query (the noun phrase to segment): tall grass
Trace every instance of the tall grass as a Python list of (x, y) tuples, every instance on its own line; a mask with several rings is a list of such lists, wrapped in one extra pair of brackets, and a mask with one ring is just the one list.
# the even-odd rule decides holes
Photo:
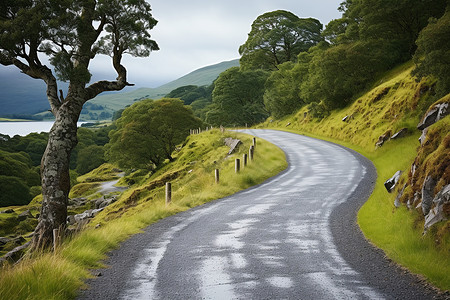
[[(249, 136), (233, 133), (233, 137), (239, 137), (243, 142), (238, 153), (230, 157), (226, 156), (227, 148), (222, 146), (223, 135), (218, 130), (190, 137), (188, 142), (195, 146), (187, 146), (178, 154), (175, 162), (166, 166), (159, 172), (148, 179), (150, 181), (156, 177), (190, 165), (192, 161), (182, 159), (187, 155), (199, 160), (192, 167), (192, 171), (173, 181), (172, 204), (165, 204), (163, 187), (143, 193), (135, 206), (126, 207), (125, 202), (130, 193), (139, 189), (138, 186), (123, 194), (114, 207), (99, 214), (85, 230), (64, 241), (56, 253), (41, 253), (26, 258), (16, 266), (5, 266), (0, 271), (0, 299), (71, 299), (76, 297), (78, 290), (83, 287), (83, 281), (91, 276), (88, 269), (103, 267), (102, 261), (110, 250), (118, 247), (120, 243), (150, 224), (168, 216), (228, 195), (262, 182), (278, 173), (287, 167), (285, 155), (280, 149), (265, 141), (259, 140), (254, 160), (236, 175), (234, 171), (234, 158), (242, 158), (243, 153), (248, 151), (251, 140)], [(213, 172), (216, 167), (220, 168), (220, 183), (216, 185)], [(115, 214), (121, 207), (126, 213)], [(143, 186), (148, 183), (144, 181)]]

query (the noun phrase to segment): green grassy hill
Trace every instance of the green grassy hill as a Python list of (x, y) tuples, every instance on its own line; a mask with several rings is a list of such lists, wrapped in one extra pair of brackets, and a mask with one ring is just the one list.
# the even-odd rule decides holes
[(239, 59), (234, 59), (236, 60), (227, 61), (217, 64), (201, 68), (190, 73), (180, 78), (156, 88), (140, 88), (133, 91), (120, 93), (112, 93), (100, 95), (93, 99), (89, 103), (103, 106), (106, 111), (111, 113), (132, 104), (137, 101), (149, 98), (152, 99), (159, 99), (163, 97), (171, 91), (179, 87), (189, 85), (195, 85), (199, 86), (210, 85), (219, 75), (219, 74), (227, 69), (235, 66), (239, 66)]
[[(422, 132), (416, 128), (426, 112), (438, 103), (450, 103), (450, 94), (438, 100), (433, 97), (435, 82), (430, 79), (424, 79), (419, 82), (411, 75), (413, 63), (407, 63), (391, 71), (377, 81), (374, 86), (346, 108), (335, 110), (322, 119), (314, 118), (307, 107), (292, 115), (279, 120), (270, 119), (257, 127), (281, 129), (332, 141), (354, 149), (372, 160), (377, 169), (378, 177), (373, 194), (360, 210), (358, 216), (358, 223), (366, 237), (374, 244), (385, 252), (389, 258), (406, 267), (413, 272), (421, 275), (438, 287), (444, 290), (450, 290), (450, 232), (449, 207), (448, 203), (442, 207), (448, 219), (433, 225), (425, 234), (424, 227), (425, 219), (421, 208), (422, 188), (425, 178), (432, 175), (436, 181), (433, 197), (449, 182), (450, 162), (450, 119), (449, 115), (429, 127), (425, 142), (421, 145), (418, 139)], [(399, 170), (403, 173), (392, 194), (387, 192), (384, 183)], [(395, 139), (387, 139), (381, 147), (375, 145), (382, 136), (391, 136), (403, 129), (407, 134)], [(401, 194), (395, 206), (397, 195)]]

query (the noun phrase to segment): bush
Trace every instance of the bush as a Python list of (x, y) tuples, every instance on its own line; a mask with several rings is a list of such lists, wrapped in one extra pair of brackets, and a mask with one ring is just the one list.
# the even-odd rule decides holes
[(24, 181), (17, 177), (11, 176), (0, 175), (0, 207), (9, 206), (27, 205), (32, 199), (29, 188)]

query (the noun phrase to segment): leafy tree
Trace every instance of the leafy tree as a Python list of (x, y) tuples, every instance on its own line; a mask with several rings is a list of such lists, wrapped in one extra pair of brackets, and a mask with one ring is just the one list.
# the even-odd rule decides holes
[(8, 206), (25, 205), (29, 203), (32, 200), (30, 192), (30, 188), (23, 182), (23, 180), (17, 177), (11, 176), (0, 175), (0, 207)]
[(396, 50), (400, 53), (404, 60), (409, 60), (414, 53), (416, 48), (415, 42), (419, 33), (427, 24), (429, 17), (441, 17), (446, 7), (447, 0), (394, 0), (390, 1), (378, 0), (346, 0), (341, 5), (341, 10), (344, 12), (343, 17), (349, 26), (347, 33), (346, 31), (347, 38), (352, 36), (353, 40), (369, 40), (388, 41), (396, 44)]
[(111, 131), (107, 154), (110, 160), (115, 162), (124, 168), (144, 168), (149, 169), (160, 166), (164, 159), (172, 160), (172, 153), (175, 149), (176, 145), (184, 141), (189, 134), (189, 129), (201, 127), (202, 121), (195, 117), (190, 107), (183, 105), (182, 101), (178, 99), (164, 98), (157, 101), (149, 100), (145, 100), (137, 102), (130, 107), (125, 109), (121, 117), (116, 122), (117, 129)]
[(449, 5), (446, 12), (439, 20), (435, 19), (431, 19), (429, 25), (422, 30), (417, 41), (418, 48), (414, 58), (416, 64), (416, 68), (414, 72), (420, 78), (427, 75), (434, 75), (438, 80), (436, 90), (437, 94), (441, 97), (449, 93), (450, 93), (450, 9), (450, 5)]
[[(47, 86), (47, 95), (55, 122), (49, 134), (49, 140), (42, 162), (42, 181), (43, 199), (39, 222), (33, 237), (32, 248), (37, 249), (50, 245), (52, 241), (52, 232), (54, 228), (64, 227), (66, 222), (68, 193), (70, 189), (69, 164), (70, 153), (77, 143), (77, 122), (84, 103), (105, 91), (116, 91), (130, 85), (127, 81), (127, 72), (122, 63), (123, 55), (128, 54), (135, 56), (148, 56), (151, 50), (158, 50), (158, 45), (151, 39), (149, 31), (156, 25), (156, 20), (152, 17), (150, 4), (143, 0), (83, 0), (67, 1), (29, 0), (0, 2), (0, 64), (7, 66), (15, 66), (22, 72), (33, 78), (43, 80)], [(117, 77), (115, 81), (100, 81), (89, 84), (91, 77), (89, 70), (90, 62), (99, 54), (110, 55)], [(62, 91), (58, 92), (57, 77), (70, 83), (65, 98)], [(40, 53), (46, 54), (54, 68), (54, 71), (42, 62)]]
[(314, 52), (308, 59), (311, 59), (307, 77), (302, 83), (301, 88), (301, 97), (308, 102), (323, 102), (330, 109), (339, 107), (343, 107), (351, 102), (356, 94), (364, 90), (374, 79), (377, 75), (394, 66), (399, 59), (395, 51), (391, 51), (393, 46), (392, 44), (381, 44), (375, 41), (359, 41), (354, 43), (342, 44), (331, 47), (324, 47)]
[(282, 10), (272, 11), (261, 15), (253, 22), (251, 31), (246, 42), (240, 46), (239, 51), (241, 55), (240, 64), (244, 70), (255, 69), (276, 70), (278, 65), (288, 61), (294, 61), (299, 53), (303, 51), (307, 51), (310, 47), (315, 45), (322, 40), (321, 36), (322, 24), (317, 20), (312, 18), (302, 19), (290, 12)]
[(193, 102), (197, 100), (204, 99), (211, 99), (212, 87), (210, 86), (201, 86), (189, 85), (187, 86), (183, 86), (175, 89), (166, 95), (167, 98), (178, 98), (182, 100), (183, 100), (185, 105), (189, 105)]
[[(23, 152), (17, 153), (12, 153), (0, 150), (0, 175), (17, 177), (21, 179), (23, 183), (29, 186), (40, 185), (40, 179), (39, 172), (33, 167), (32, 162), (28, 154)], [(5, 193), (5, 191), (0, 191), (0, 193)]]
[(90, 145), (83, 148), (78, 152), (77, 160), (77, 164), (76, 171), (80, 174), (84, 174), (89, 172), (106, 162), (104, 156), (104, 147), (95, 145)]
[(292, 114), (302, 106), (304, 102), (300, 97), (300, 86), (307, 73), (307, 68), (302, 67), (303, 65), (299, 63), (295, 64), (291, 62), (287, 62), (279, 65), (279, 70), (271, 73), (265, 84), (264, 103), (266, 108), (274, 118), (280, 118), (286, 115)]
[(206, 115), (206, 121), (212, 125), (239, 126), (252, 125), (262, 121), (269, 116), (265, 108), (263, 100), (264, 90), (264, 85), (269, 74), (263, 70), (242, 71), (237, 67), (233, 67), (221, 73), (215, 83), (215, 87), (213, 91), (213, 103)]

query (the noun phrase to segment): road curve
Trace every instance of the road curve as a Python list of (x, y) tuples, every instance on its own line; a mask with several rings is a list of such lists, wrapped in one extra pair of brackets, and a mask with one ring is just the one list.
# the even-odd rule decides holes
[(340, 146), (295, 134), (270, 130), (247, 130), (246, 132), (274, 143), (285, 151), (289, 164), (288, 169), (281, 174), (256, 187), (170, 217), (148, 227), (144, 233), (133, 236), (118, 249), (112, 252), (107, 262), (111, 267), (100, 271), (102, 276), (88, 282), (90, 288), (81, 292), (78, 299), (358, 299), (432, 299), (438, 295), (432, 290), (425, 288), (418, 280), (384, 259), (383, 253), (372, 247), (367, 243), (355, 223), (356, 211), (369, 195), (375, 182), (376, 173), (371, 163), (360, 156)]

